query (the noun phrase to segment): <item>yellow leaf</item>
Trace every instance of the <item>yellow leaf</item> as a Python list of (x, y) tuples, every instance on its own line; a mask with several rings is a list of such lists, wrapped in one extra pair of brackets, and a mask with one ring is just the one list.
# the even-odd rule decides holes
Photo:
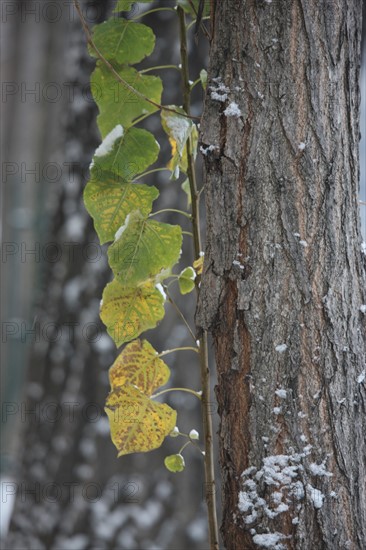
[(193, 266), (197, 274), (202, 274), (204, 258), (204, 255), (203, 255), (193, 262)]
[(107, 327), (108, 332), (118, 346), (135, 338), (145, 331), (156, 326), (159, 321), (164, 317), (164, 298), (160, 291), (155, 288), (153, 284), (149, 283), (143, 285), (135, 288), (126, 288), (115, 279), (106, 286), (103, 293), (103, 297), (100, 314), (102, 320)]
[(167, 405), (155, 402), (142, 393), (135, 387), (130, 385), (126, 385), (111, 392), (108, 396), (105, 409), (109, 419), (111, 431), (111, 438), (118, 451), (118, 457), (135, 452), (146, 452), (160, 447), (164, 439), (173, 429), (176, 423), (176, 412)]
[(137, 339), (127, 345), (117, 358), (109, 371), (109, 377), (112, 390), (122, 386), (128, 383), (134, 385), (145, 394), (152, 395), (155, 390), (168, 382), (170, 375), (170, 371), (168, 367), (158, 355), (156, 351), (148, 341)]

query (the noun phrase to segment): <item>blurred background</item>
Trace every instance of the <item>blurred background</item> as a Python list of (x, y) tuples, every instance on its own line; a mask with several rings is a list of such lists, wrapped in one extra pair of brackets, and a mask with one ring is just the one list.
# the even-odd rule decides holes
[[(181, 442), (169, 437), (160, 450), (117, 459), (103, 407), (109, 389), (108, 370), (117, 353), (99, 318), (99, 304), (103, 288), (110, 278), (104, 247), (100, 247), (90, 218), (83, 207), (82, 192), (88, 179), (88, 166), (100, 140), (96, 124), (97, 110), (90, 93), (89, 80), (94, 64), (87, 52), (85, 38), (71, 0), (57, 1), (1, 0), (2, 153), (1, 222), (1, 389), (2, 411), (1, 434), (1, 544), (4, 549), (64, 550), (105, 549), (207, 549), (206, 517), (203, 496), (203, 464), (198, 451), (188, 448), (185, 454), (187, 469), (181, 474), (171, 474), (163, 467), (164, 456), (178, 451)], [(174, 13), (162, 11), (145, 17), (157, 36), (157, 46), (147, 65), (179, 64), (178, 26)], [(166, 305), (167, 315), (157, 330), (147, 332), (147, 337), (158, 351), (191, 344), (188, 332), (174, 310)], [(172, 370), (172, 385), (200, 389), (198, 364), (190, 351), (167, 356), (167, 362)], [(186, 433), (193, 428), (201, 432), (199, 408), (192, 395), (173, 393), (166, 400), (178, 410), (178, 427)], [(186, 207), (186, 197), (178, 183), (169, 181), (166, 171), (148, 180), (163, 193), (156, 208)], [(366, 44), (364, 28), (362, 77), (361, 156), (360, 200), (366, 201)], [(163, 103), (182, 104), (179, 71), (158, 71), (165, 84)], [(115, 3), (111, 0), (82, 1), (83, 12), (90, 25), (105, 20)], [(196, 79), (202, 67), (206, 67), (208, 47), (202, 35), (197, 45), (190, 39), (191, 80)], [(162, 148), (160, 164), (169, 160), (169, 148), (160, 128), (159, 115), (149, 116), (145, 126), (157, 136)], [(173, 292), (188, 320), (193, 321), (194, 297), (189, 295), (182, 300)], [(148, 4), (136, 4), (131, 12), (133, 16), (155, 6), (171, 6), (173, 2), (162, 0)], [(193, 99), (193, 114), (201, 114), (202, 94), (197, 86)], [(192, 262), (190, 245), (184, 244), (182, 267)], [(366, 242), (366, 206), (361, 206), (363, 237)], [(176, 222), (167, 214), (163, 221)], [(212, 407), (215, 425), (218, 417)]]

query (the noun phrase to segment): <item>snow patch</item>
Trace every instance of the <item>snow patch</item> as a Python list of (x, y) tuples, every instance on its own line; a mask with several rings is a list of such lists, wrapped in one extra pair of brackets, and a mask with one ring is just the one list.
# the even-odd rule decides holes
[(130, 218), (130, 214), (128, 214), (123, 225), (116, 231), (115, 236), (115, 241), (119, 240), (119, 239), (127, 227)]
[(311, 473), (315, 476), (322, 476), (331, 477), (334, 475), (330, 472), (328, 472), (325, 466), (324, 462), (320, 464), (319, 465), (315, 463), (311, 463), (309, 466)]
[(200, 146), (200, 152), (203, 154), (201, 155), (207, 156), (209, 153), (214, 151), (218, 149), (217, 147), (213, 145), (208, 145), (210, 146), (204, 147)]
[(359, 375), (357, 379), (357, 383), (360, 384), (365, 380), (366, 376), (366, 372), (364, 369), (360, 375)]
[(277, 352), (282, 353), (286, 351), (288, 346), (285, 344), (280, 344), (276, 346), (275, 349)]
[(275, 391), (275, 394), (282, 399), (286, 399), (287, 395), (287, 391), (283, 389), (279, 389)]
[(106, 136), (100, 145), (95, 152), (95, 157), (102, 157), (110, 153), (116, 140), (122, 137), (124, 132), (122, 125), (119, 124)]
[(258, 534), (254, 535), (253, 540), (255, 544), (263, 548), (266, 548), (274, 550), (280, 550), (286, 547), (281, 544), (277, 544), (286, 537), (282, 534), (277, 532), (276, 533), (264, 534)]
[(298, 146), (298, 149), (302, 151), (303, 150), (305, 149), (306, 145), (304, 142), (300, 142)]
[(228, 107), (224, 110), (224, 115), (228, 117), (230, 116), (239, 118), (242, 114), (241, 111), (238, 106), (236, 102), (231, 102)]
[(307, 486), (307, 490), (310, 494), (310, 498), (313, 504), (314, 508), (318, 509), (322, 508), (324, 499), (325, 497), (323, 493), (309, 484)]
[(362, 304), (359, 309), (360, 309), (361, 313), (366, 314), (366, 304)]
[(163, 297), (165, 301), (167, 297), (162, 285), (159, 282), (155, 287), (161, 294)]
[(186, 140), (191, 128), (191, 123), (188, 119), (181, 116), (173, 116), (171, 117), (167, 117), (165, 121), (167, 126), (171, 131), (173, 136), (178, 143), (183, 146)]
[(213, 78), (214, 85), (210, 86), (211, 96), (212, 99), (216, 101), (223, 102), (224, 102), (228, 99), (228, 95), (227, 95), (230, 91), (222, 82), (222, 81), (220, 77), (215, 77), (217, 78)]

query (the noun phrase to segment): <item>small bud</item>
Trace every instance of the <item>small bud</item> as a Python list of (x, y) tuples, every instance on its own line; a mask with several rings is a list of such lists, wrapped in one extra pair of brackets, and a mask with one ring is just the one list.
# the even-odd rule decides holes
[(189, 433), (189, 438), (193, 440), (198, 440), (199, 438), (199, 434), (196, 430), (192, 429)]
[(179, 429), (176, 425), (173, 430), (171, 430), (173, 431), (169, 433), (170, 437), (178, 437), (179, 435)]

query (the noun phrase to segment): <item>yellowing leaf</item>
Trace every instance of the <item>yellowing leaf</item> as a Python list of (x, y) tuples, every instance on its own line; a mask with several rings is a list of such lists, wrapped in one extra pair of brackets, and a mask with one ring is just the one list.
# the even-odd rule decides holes
[(164, 439), (171, 431), (175, 427), (177, 413), (167, 405), (156, 402), (150, 399), (136, 388), (131, 385), (127, 385), (112, 391), (107, 398), (105, 409), (109, 419), (111, 431), (111, 437), (114, 444), (118, 450), (118, 456), (124, 455), (135, 452), (146, 452), (160, 447)]
[[(196, 126), (191, 119), (169, 111), (163, 110), (161, 112), (162, 126), (168, 136), (172, 151), (172, 157), (168, 164), (168, 168), (172, 171), (172, 179), (177, 179), (179, 176), (179, 171), (182, 170), (185, 174), (187, 170), (187, 153), (186, 148), (187, 140), (191, 137), (192, 153), (195, 157), (196, 151), (198, 134)], [(173, 105), (169, 107), (185, 115), (185, 111), (181, 108)]]
[(138, 209), (146, 216), (151, 212), (153, 201), (158, 197), (159, 193), (155, 187), (142, 184), (133, 183), (133, 179), (156, 161), (159, 151), (159, 147), (151, 133), (141, 129), (129, 128), (125, 133), (121, 127), (122, 134), (110, 144), (108, 135), (94, 156), (91, 171), (91, 178), (84, 191), (84, 199), (87, 210), (93, 218), (96, 231), (102, 244), (108, 241), (112, 241), (117, 230), (124, 222), (129, 212)]
[(156, 389), (168, 381), (170, 374), (169, 368), (158, 356), (157, 352), (147, 341), (135, 340), (126, 346), (120, 354), (110, 369), (109, 374), (112, 390), (107, 399), (106, 410), (110, 423), (112, 440), (118, 450), (118, 456), (134, 452), (144, 452), (152, 450), (160, 446), (164, 438), (169, 435), (175, 426), (176, 418), (176, 412), (167, 405), (155, 402), (150, 397)]
[(155, 327), (160, 320), (164, 317), (164, 298), (160, 292), (151, 283), (135, 288), (126, 288), (115, 279), (105, 287), (100, 314), (102, 320), (107, 327), (107, 331), (118, 346), (137, 337), (144, 331)]
[(116, 359), (109, 371), (109, 376), (111, 388), (115, 389), (128, 383), (132, 384), (145, 394), (152, 395), (155, 390), (168, 382), (170, 375), (170, 370), (164, 361), (160, 359), (156, 351), (148, 341), (137, 339), (127, 345)]
[(193, 262), (193, 266), (197, 274), (202, 274), (204, 258), (204, 257), (203, 253), (200, 257)]
[(117, 230), (124, 222), (128, 213), (137, 208), (145, 215), (148, 215), (151, 211), (153, 201), (158, 197), (159, 193), (156, 187), (143, 184), (130, 183), (126, 183), (119, 177), (114, 174), (103, 173), (103, 179), (99, 181), (90, 181), (85, 188), (84, 197), (85, 205), (88, 211), (94, 220), (94, 226), (100, 240), (101, 244), (113, 240)]
[(164, 278), (180, 257), (182, 242), (182, 231), (180, 226), (175, 226), (152, 220), (148, 220), (137, 210), (128, 215), (123, 226), (116, 234), (116, 242), (109, 248), (108, 255), (110, 265), (117, 279), (126, 286), (134, 286), (150, 280), (159, 281), (159, 275)]

